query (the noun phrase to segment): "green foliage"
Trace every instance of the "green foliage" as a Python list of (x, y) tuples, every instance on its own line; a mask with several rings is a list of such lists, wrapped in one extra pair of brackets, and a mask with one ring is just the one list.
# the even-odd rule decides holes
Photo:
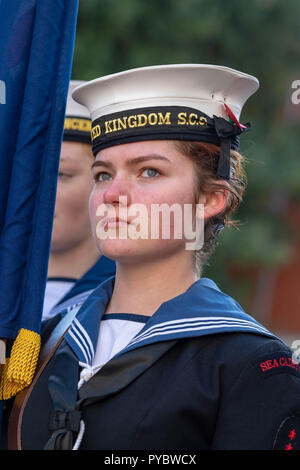
[[(260, 82), (260, 89), (247, 103), (241, 119), (253, 123), (253, 130), (241, 139), (241, 151), (247, 159), (248, 186), (244, 201), (235, 217), (242, 222), (240, 230), (225, 229), (220, 238), (220, 244), (204, 274), (212, 277), (222, 284), (227, 283), (226, 270), (229, 263), (240, 263), (245, 267), (259, 264), (269, 266), (284, 262), (293, 253), (291, 241), (295, 235), (285, 217), (288, 202), (292, 199), (300, 199), (300, 161), (299, 150), (300, 114), (298, 110), (298, 123), (292, 123), (287, 119), (286, 108), (292, 95), (291, 82), (300, 78), (300, 50), (299, 46), (300, 18), (300, 0), (251, 0), (247, 2), (239, 0), (124, 0), (80, 0), (77, 33), (72, 78), (85, 80), (135, 67), (173, 63), (208, 63), (225, 65), (256, 76)], [(241, 284), (235, 289), (230, 288), (233, 295), (244, 296), (245, 289)]]

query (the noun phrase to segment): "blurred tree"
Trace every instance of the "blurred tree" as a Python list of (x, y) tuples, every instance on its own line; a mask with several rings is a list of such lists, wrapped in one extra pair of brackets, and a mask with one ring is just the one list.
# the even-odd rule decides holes
[(285, 119), (284, 109), (292, 94), (291, 81), (300, 78), (300, 49), (299, 44), (300, 0), (254, 0), (250, 2), (215, 0), (211, 2), (204, 0), (113, 0), (80, 0), (77, 34), (72, 78), (85, 80), (135, 67), (173, 63), (208, 63), (225, 65), (256, 76), (261, 84), (259, 91), (248, 102), (240, 120), (253, 122), (253, 130), (241, 139), (241, 151), (247, 159), (248, 186), (245, 198), (236, 216), (242, 222), (239, 230), (225, 229), (220, 236), (221, 249), (217, 249), (203, 275), (211, 276), (223, 289), (227, 290), (241, 302), (245, 303), (250, 289), (249, 280), (233, 283), (228, 266), (239, 265), (247, 269), (260, 265), (273, 266), (286, 261), (293, 254), (292, 241), (296, 235), (284, 215), (290, 199), (300, 199), (300, 159), (298, 154), (300, 119), (292, 124)]

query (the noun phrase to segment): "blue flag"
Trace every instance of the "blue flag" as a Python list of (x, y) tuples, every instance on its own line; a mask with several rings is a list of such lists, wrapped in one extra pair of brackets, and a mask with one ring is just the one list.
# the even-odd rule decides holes
[(7, 352), (1, 383), (1, 399), (9, 398), (32, 382), (40, 347), (40, 329), (50, 247), (56, 192), (57, 178), (67, 96), (71, 72), (78, 6), (78, 0), (0, 0), (0, 209), (0, 338), (5, 340)]

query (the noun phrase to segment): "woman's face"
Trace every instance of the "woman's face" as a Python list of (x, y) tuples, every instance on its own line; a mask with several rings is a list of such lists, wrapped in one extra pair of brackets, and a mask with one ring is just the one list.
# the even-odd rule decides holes
[[(195, 173), (194, 166), (191, 160), (177, 150), (173, 141), (145, 141), (118, 145), (99, 151), (92, 169), (95, 185), (90, 197), (90, 214), (94, 238), (101, 252), (108, 257), (118, 261), (130, 262), (137, 260), (160, 258), (185, 249), (185, 239), (182, 217), (184, 204), (188, 204), (191, 209), (195, 204)], [(175, 217), (170, 208), (175, 204), (176, 206)], [(158, 207), (162, 210), (159, 216)]]
[(55, 209), (52, 235), (51, 252), (60, 252), (68, 250), (91, 237), (91, 232), (89, 214), (89, 196), (93, 186), (93, 179), (91, 175), (91, 166), (94, 160), (89, 144), (63, 141), (61, 151)]

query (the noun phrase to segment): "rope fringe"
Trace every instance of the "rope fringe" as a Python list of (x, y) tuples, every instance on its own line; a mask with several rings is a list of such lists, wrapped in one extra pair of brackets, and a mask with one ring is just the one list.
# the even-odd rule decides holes
[(6, 400), (14, 396), (19, 392), (30, 385), (32, 381), (36, 367), (41, 345), (40, 335), (38, 333), (22, 328), (14, 342), (10, 357), (6, 359), (2, 374), (0, 389), (0, 399)]

